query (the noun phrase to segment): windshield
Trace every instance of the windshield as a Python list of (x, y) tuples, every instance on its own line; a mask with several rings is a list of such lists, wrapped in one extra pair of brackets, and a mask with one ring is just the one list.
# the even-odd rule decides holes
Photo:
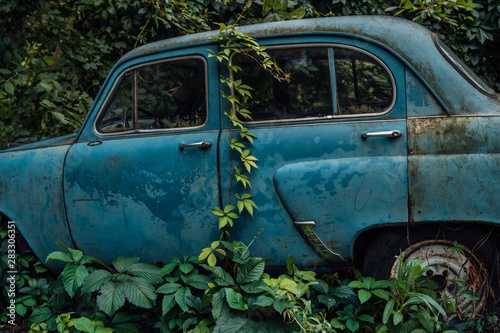
[(498, 96), (492, 88), (491, 88), (480, 78), (458, 57), (437, 35), (433, 35), (434, 42), (438, 50), (453, 67), (468, 81), (477, 89), (487, 96), (495, 98)]

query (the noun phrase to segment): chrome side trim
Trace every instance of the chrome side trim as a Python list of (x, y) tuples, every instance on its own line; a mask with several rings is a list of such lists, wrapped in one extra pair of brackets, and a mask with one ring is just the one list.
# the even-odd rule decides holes
[(341, 255), (331, 250), (319, 237), (314, 230), (315, 225), (316, 227), (316, 222), (312, 221), (293, 221), (294, 224), (304, 237), (309, 243), (317, 254), (326, 260), (338, 262), (339, 257), (342, 261), (346, 261)]

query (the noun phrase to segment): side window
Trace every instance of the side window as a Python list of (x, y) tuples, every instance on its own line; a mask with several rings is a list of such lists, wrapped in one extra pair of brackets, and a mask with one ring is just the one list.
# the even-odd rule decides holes
[(106, 104), (104, 111), (98, 119), (96, 126), (99, 132), (108, 133), (137, 130), (150, 130), (192, 127), (203, 125), (207, 116), (206, 103), (205, 64), (203, 60), (190, 58), (191, 59), (180, 59), (150, 64), (133, 69), (123, 75), (112, 96)]
[(379, 113), (383, 112), (391, 106), (394, 96), (392, 81), (390, 74), (377, 60), (365, 54), (355, 50), (344, 48), (334, 48), (334, 58), (336, 82), (337, 100), (337, 108), (335, 114), (344, 115)]
[(236, 79), (240, 79), (246, 84), (253, 88), (252, 97), (246, 97), (241, 106), (250, 110), (255, 121), (328, 117), (350, 115), (373, 114), (385, 112), (392, 106), (395, 96), (392, 76), (386, 67), (377, 59), (359, 50), (351, 48), (320, 46), (307, 47), (269, 48), (267, 51), (284, 71), (290, 74), (291, 82), (279, 82), (268, 73), (251, 58), (243, 55), (237, 55), (232, 59), (232, 63), (240, 66), (242, 70), (232, 74)]
[(237, 54), (231, 61), (242, 68), (235, 76), (254, 89), (251, 98), (246, 98), (242, 106), (252, 111), (252, 115), (255, 121), (265, 120), (288, 119), (324, 116), (331, 113), (333, 104), (329, 64), (328, 49), (313, 47), (309, 48), (267, 49), (268, 53), (275, 59), (280, 67), (291, 76), (291, 82), (277, 81), (254, 60), (250, 57)]

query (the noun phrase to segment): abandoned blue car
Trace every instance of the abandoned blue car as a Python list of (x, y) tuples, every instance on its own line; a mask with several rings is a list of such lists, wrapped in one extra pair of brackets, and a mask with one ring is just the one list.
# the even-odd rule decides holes
[[(290, 77), (290, 82), (276, 80), (250, 59), (237, 55), (230, 60), (243, 69), (231, 75), (253, 88), (252, 97), (242, 102), (254, 117), (245, 124), (257, 138), (251, 148), (259, 167), (250, 175), (252, 198), (258, 207), (253, 217), (244, 215), (235, 224), (231, 238), (248, 243), (259, 233), (251, 248), (252, 254), (266, 258), (268, 267), (285, 267), (288, 254), (295, 258), (295, 264), (319, 269), (356, 264), (367, 275), (387, 279), (397, 268), (397, 255), (402, 251), (403, 261), (418, 257), (445, 296), (452, 297), (459, 295), (458, 278), (478, 296), (480, 305), (498, 285), (498, 254), (495, 239), (500, 239), (500, 101), (496, 93), (482, 81), (430, 31), (414, 23), (390, 17), (357, 17), (311, 19), (246, 26), (238, 29), (257, 39)], [(135, 49), (123, 57), (111, 71), (78, 133), (0, 151), (0, 212), (5, 220), (14, 221), (35, 254), (43, 260), (60, 242), (108, 262), (117, 256), (138, 256), (144, 261), (166, 260), (186, 254), (196, 255), (220, 236), (216, 217), (210, 208), (226, 205), (230, 177), (229, 126), (220, 78), (221, 68), (211, 53), (219, 50), (215, 31), (164, 40)], [(457, 304), (463, 308), (471, 304), (468, 298), (457, 296)], [(454, 240), (466, 248), (455, 252)]]

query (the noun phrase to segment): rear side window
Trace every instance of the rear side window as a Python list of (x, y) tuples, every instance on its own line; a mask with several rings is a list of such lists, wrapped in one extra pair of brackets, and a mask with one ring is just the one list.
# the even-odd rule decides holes
[(262, 121), (343, 116), (378, 114), (386, 112), (392, 107), (395, 97), (393, 78), (386, 66), (373, 56), (355, 48), (339, 47), (314, 46), (308, 47), (271, 48), (266, 51), (276, 60), (278, 64), (291, 78), (290, 82), (279, 82), (268, 73), (251, 58), (243, 55), (235, 55), (231, 61), (243, 69), (237, 73), (232, 73), (234, 77), (255, 89), (252, 93), (252, 98), (246, 97), (241, 106), (250, 110), (255, 121)]
[(112, 133), (126, 131), (155, 130), (190, 127), (200, 126), (204, 124), (207, 117), (206, 104), (206, 86), (205, 63), (202, 59), (189, 58), (150, 64), (132, 69), (123, 75), (120, 79), (96, 124), (97, 130), (102, 133)]

